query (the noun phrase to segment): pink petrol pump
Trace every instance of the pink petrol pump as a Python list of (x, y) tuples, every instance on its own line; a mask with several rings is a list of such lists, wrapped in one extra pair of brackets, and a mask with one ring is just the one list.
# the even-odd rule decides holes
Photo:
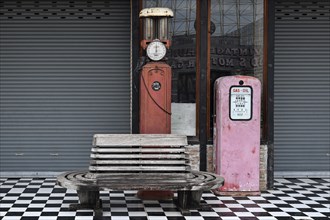
[(217, 79), (215, 83), (215, 118), (214, 123), (215, 167), (216, 173), (224, 177), (225, 183), (221, 188), (216, 191), (220, 194), (243, 195), (255, 195), (259, 194), (259, 167), (260, 155), (259, 151), (260, 147), (260, 129), (261, 83), (257, 78), (248, 76), (241, 76), (228, 76)]

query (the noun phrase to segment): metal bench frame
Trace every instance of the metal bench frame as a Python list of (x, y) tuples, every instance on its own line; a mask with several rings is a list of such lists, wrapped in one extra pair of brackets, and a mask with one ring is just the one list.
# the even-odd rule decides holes
[(57, 184), (65, 188), (77, 190), (80, 204), (74, 204), (70, 205), (70, 210), (85, 209), (93, 209), (95, 212), (95, 219), (102, 218), (102, 202), (100, 199), (99, 191), (104, 190), (165, 190), (177, 191), (176, 205), (183, 214), (189, 214), (191, 209), (202, 209), (203, 207), (200, 202), (203, 191), (218, 188), (223, 185), (224, 179), (217, 175), (210, 173), (191, 170), (188, 157), (186, 153), (187, 140), (187, 136), (168, 134), (95, 134), (93, 140), (93, 145), (90, 164), (88, 171), (75, 171), (62, 174), (57, 177)]

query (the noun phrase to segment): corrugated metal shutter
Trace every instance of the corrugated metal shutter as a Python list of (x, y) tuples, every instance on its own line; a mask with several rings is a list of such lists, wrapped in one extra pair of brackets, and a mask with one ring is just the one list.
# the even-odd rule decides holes
[(307, 175), (320, 175), (328, 173), (330, 169), (330, 143), (329, 139), (330, 131), (330, 77), (330, 2), (327, 0), (310, 1), (293, 0), (289, 1), (276, 1), (275, 6), (275, 49), (274, 84), (275, 88), (274, 101), (274, 118), (275, 172), (292, 175), (301, 173)]
[(7, 0), (1, 2), (1, 99), (1, 165), (1, 171), (34, 172), (62, 171), (72, 169), (87, 168), (93, 133), (130, 133), (130, 0), (124, 0), (86, 0), (57, 0), (17, 1)]

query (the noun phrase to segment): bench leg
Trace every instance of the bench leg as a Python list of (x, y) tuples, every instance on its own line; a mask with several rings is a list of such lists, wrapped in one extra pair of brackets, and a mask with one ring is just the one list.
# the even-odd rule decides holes
[(206, 204), (201, 204), (201, 200), (203, 192), (204, 191), (178, 191), (178, 197), (176, 202), (177, 208), (179, 208), (182, 214), (186, 215), (190, 215), (191, 214), (190, 210), (194, 209), (201, 210), (209, 210), (212, 208)]
[(75, 211), (81, 209), (93, 209), (95, 214), (94, 220), (95, 219), (101, 219), (103, 214), (102, 207), (102, 201), (100, 200), (100, 196), (99, 191), (85, 191), (79, 190), (77, 191), (78, 195), (80, 204), (70, 204), (69, 209), (73, 211)]

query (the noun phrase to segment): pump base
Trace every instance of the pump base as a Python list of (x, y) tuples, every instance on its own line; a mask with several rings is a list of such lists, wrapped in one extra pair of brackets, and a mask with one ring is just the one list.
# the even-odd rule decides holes
[(171, 191), (153, 191), (143, 190), (139, 190), (137, 194), (137, 197), (142, 200), (169, 200), (173, 199), (174, 195), (175, 194)]

